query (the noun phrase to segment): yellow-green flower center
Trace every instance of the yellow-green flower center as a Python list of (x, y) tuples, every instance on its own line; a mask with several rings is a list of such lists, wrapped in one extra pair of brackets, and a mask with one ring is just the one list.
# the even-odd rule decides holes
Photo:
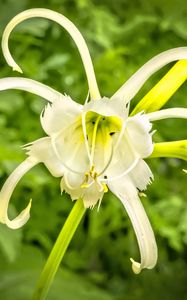
[[(110, 159), (111, 160), (113, 148), (113, 143), (114, 135), (120, 132), (122, 127), (122, 123), (121, 119), (115, 116), (103, 116), (94, 112), (88, 112), (85, 119), (86, 131), (87, 136), (86, 137), (90, 154), (90, 169), (88, 173), (85, 173), (85, 181), (89, 177), (95, 180), (97, 179), (97, 176), (101, 174), (109, 163)], [(99, 168), (99, 173), (97, 172)]]

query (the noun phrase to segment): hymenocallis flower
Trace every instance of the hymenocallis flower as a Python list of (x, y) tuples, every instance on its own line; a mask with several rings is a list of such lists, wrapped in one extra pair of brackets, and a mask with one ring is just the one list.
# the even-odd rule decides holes
[(148, 78), (155, 72), (165, 65), (173, 61), (187, 58), (187, 47), (171, 49), (156, 56), (149, 61), (134, 74), (111, 98), (101, 97), (97, 84), (90, 55), (83, 37), (75, 26), (67, 18), (60, 14), (46, 9), (31, 9), (19, 14), (10, 21), (4, 32), (2, 40), (3, 53), (8, 64), (15, 70), (22, 72), (20, 68), (15, 62), (9, 51), (8, 44), (9, 35), (15, 26), (24, 20), (35, 17), (43, 17), (55, 21), (66, 29), (74, 40), (79, 50), (84, 65), (89, 87), (89, 97), (83, 106), (75, 102), (69, 96), (60, 93), (45, 85), (30, 79), (13, 77), (0, 79), (0, 90), (15, 89), (24, 90), (38, 95), (47, 100), (47, 104), (41, 114), (40, 120), (46, 136), (24, 146), (27, 157), (14, 171), (6, 181), (0, 193), (0, 221), (13, 229), (23, 226), (29, 218), (31, 203), (14, 219), (10, 220), (7, 213), (10, 198), (15, 187), (22, 176), (38, 163), (43, 162), (54, 177), (61, 177), (60, 190), (67, 192), (73, 200), (82, 198), (85, 207), (93, 208), (96, 204), (100, 206), (103, 196), (109, 189), (117, 196), (124, 206), (130, 218), (137, 237), (141, 256), (140, 263), (131, 259), (133, 271), (138, 274), (144, 267), (150, 269), (155, 266), (157, 259), (157, 248), (154, 234), (139, 197), (139, 191), (145, 190), (153, 179), (153, 174), (144, 159), (151, 155), (154, 147), (151, 130), (153, 121), (172, 117), (187, 118), (187, 108), (174, 108), (148, 113), (140, 112), (132, 116), (129, 116), (130, 102)]

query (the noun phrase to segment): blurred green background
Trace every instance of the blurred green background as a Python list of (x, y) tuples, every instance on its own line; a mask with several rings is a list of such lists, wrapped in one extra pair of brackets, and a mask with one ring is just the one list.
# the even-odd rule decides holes
[[(153, 159), (148, 161), (156, 178), (147, 191), (147, 197), (142, 200), (153, 226), (158, 244), (159, 252), (158, 264), (154, 270), (146, 270), (137, 276), (132, 273), (129, 257), (137, 258), (139, 254), (135, 236), (128, 218), (120, 202), (111, 193), (105, 196), (99, 212), (89, 210), (77, 231), (63, 261), (63, 266), (59, 271), (48, 297), (49, 300), (126, 300), (187, 299), (187, 205), (186, 176), (181, 170), (187, 167), (185, 162), (175, 159)], [(113, 1), (101, 0), (0, 0), (0, 35), (9, 20), (15, 15), (23, 10), (34, 7), (46, 7), (62, 13), (72, 20), (79, 28), (86, 40), (92, 56), (101, 93), (106, 96), (110, 96), (144, 63), (153, 56), (167, 49), (187, 45), (187, 3), (183, 0), (117, 0)], [(33, 199), (31, 218), (24, 228), (14, 231), (8, 229), (4, 226), (0, 225), (0, 300), (25, 300), (30, 299), (36, 281), (53, 244), (63, 224), (73, 205), (68, 195), (60, 195), (59, 180), (52, 177), (42, 165), (38, 165), (23, 178), (14, 193), (10, 209), (12, 215), (24, 208), (29, 198)], [(13, 56), (23, 69), (25, 77), (38, 80), (70, 96), (77, 101), (83, 103), (88, 91), (85, 75), (78, 52), (73, 42), (61, 27), (49, 21), (36, 18), (19, 25), (11, 36), (10, 47)], [(25, 157), (20, 146), (45, 135), (40, 126), (39, 115), (45, 103), (43, 99), (24, 92), (8, 91), (0, 93), (0, 186), (11, 172)], [(154, 136), (154, 141), (172, 141), (186, 138), (186, 121), (174, 119), (155, 123), (154, 128), (158, 130)], [(172, 63), (153, 76), (145, 85), (132, 102), (132, 106), (159, 80), (172, 65)], [(187, 87), (185, 83), (166, 106), (186, 106)], [(7, 66), (1, 52), (0, 61), (0, 77), (13, 76), (21, 76)]]

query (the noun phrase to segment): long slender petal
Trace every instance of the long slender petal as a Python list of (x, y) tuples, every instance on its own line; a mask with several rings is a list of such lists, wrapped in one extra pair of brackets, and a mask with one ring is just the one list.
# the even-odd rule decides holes
[(152, 112), (156, 111), (162, 108), (172, 96), (180, 87), (187, 79), (187, 60), (180, 60), (166, 73), (164, 77), (162, 77), (154, 87), (139, 101), (133, 110), (130, 115), (132, 116), (140, 112), (144, 111), (145, 113)]
[(31, 93), (35, 94), (47, 100), (52, 103), (55, 99), (59, 99), (63, 97), (63, 95), (62, 94), (47, 86), (37, 81), (25, 78), (17, 77), (8, 77), (0, 79), (0, 91), (2, 91), (10, 89), (14, 89), (27, 91)]
[(132, 267), (133, 271), (137, 274), (144, 268), (150, 269), (154, 267), (157, 261), (157, 247), (153, 231), (144, 209), (142, 204), (138, 196), (137, 190), (131, 180), (127, 176), (120, 180), (117, 180), (108, 184), (109, 189), (120, 199), (126, 210), (132, 223), (133, 227), (135, 231), (140, 250), (141, 258), (141, 262), (139, 263), (131, 259), (132, 263)]
[(125, 83), (112, 97), (112, 98), (117, 99), (117, 98), (124, 99), (124, 103), (127, 103), (133, 98), (149, 77), (164, 66), (171, 62), (184, 59), (187, 59), (187, 47), (178, 47), (180, 48), (176, 48), (165, 51), (154, 57), (146, 63), (128, 80)]
[(9, 50), (8, 44), (9, 36), (14, 27), (23, 21), (30, 18), (39, 17), (45, 18), (56, 22), (66, 29), (73, 39), (77, 46), (81, 56), (85, 70), (88, 81), (89, 88), (91, 97), (94, 98), (100, 98), (100, 94), (98, 88), (95, 75), (91, 58), (87, 46), (83, 37), (79, 31), (73, 23), (69, 19), (62, 15), (58, 13), (48, 9), (41, 8), (31, 9), (22, 12), (16, 16), (9, 22), (4, 31), (2, 39), (2, 45), (3, 53), (8, 64), (15, 70), (22, 73), (21, 69), (16, 63), (12, 57)]
[(22, 227), (28, 220), (30, 216), (30, 214), (31, 200), (27, 206), (15, 219), (11, 220), (8, 217), (8, 207), (10, 199), (11, 196), (17, 184), (24, 174), (27, 172), (39, 162), (29, 157), (18, 166), (12, 173), (8, 178), (4, 184), (0, 192), (0, 222), (4, 223), (9, 227), (13, 229), (16, 229)]
[(185, 108), (168, 108), (170, 109), (166, 109), (150, 113), (146, 114), (147, 118), (148, 116), (149, 121), (155, 121), (163, 119), (172, 118), (182, 118), (187, 119), (187, 109)]
[(180, 141), (165, 142), (159, 143), (155, 143), (154, 145), (154, 149), (152, 153), (149, 157), (149, 158), (164, 157), (169, 157), (182, 159), (187, 161), (187, 140), (178, 140)]

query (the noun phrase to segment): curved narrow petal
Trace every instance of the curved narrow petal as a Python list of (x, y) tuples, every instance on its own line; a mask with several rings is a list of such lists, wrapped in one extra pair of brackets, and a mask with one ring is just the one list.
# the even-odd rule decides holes
[(23, 21), (32, 18), (36, 17), (40, 17), (48, 19), (53, 21), (59, 24), (66, 29), (73, 39), (77, 46), (81, 56), (85, 70), (88, 81), (89, 88), (91, 97), (100, 99), (100, 95), (97, 84), (93, 67), (92, 61), (87, 46), (83, 37), (79, 31), (73, 23), (67, 18), (59, 13), (53, 11), (48, 9), (40, 8), (35, 9), (30, 9), (22, 12), (13, 18), (6, 27), (3, 34), (2, 41), (2, 47), (4, 56), (8, 64), (15, 70), (22, 73), (21, 69), (16, 63), (12, 57), (9, 50), (8, 44), (9, 36), (14, 27)]
[(187, 119), (187, 109), (185, 108), (168, 108), (170, 109), (166, 109), (150, 113), (146, 114), (147, 118), (148, 116), (149, 121), (155, 121), (163, 119), (172, 118), (182, 118)]
[(23, 176), (26, 173), (33, 167), (38, 163), (38, 161), (30, 157), (29, 157), (18, 166), (12, 173), (8, 178), (4, 184), (0, 192), (0, 222), (4, 223), (9, 227), (13, 229), (16, 229), (22, 227), (28, 220), (30, 216), (30, 214), (31, 200), (27, 206), (15, 219), (11, 220), (8, 217), (8, 207), (10, 199), (11, 196), (15, 188), (19, 181)]
[(187, 60), (181, 60), (177, 62), (171, 68), (152, 88), (137, 104), (131, 113), (131, 116), (143, 111), (146, 113), (156, 111), (162, 108), (168, 101), (172, 96), (180, 87), (187, 79)]
[(142, 204), (138, 196), (137, 190), (131, 180), (127, 176), (122, 179), (108, 184), (109, 189), (118, 197), (124, 206), (128, 214), (133, 226), (137, 239), (140, 250), (141, 258), (141, 263), (137, 262), (131, 259), (132, 263), (132, 268), (137, 275), (142, 269), (146, 268), (150, 269), (154, 267), (157, 261), (157, 247), (153, 231), (149, 221)]
[(155, 143), (154, 145), (154, 149), (150, 157), (149, 158), (165, 157), (169, 157), (182, 159), (187, 161), (187, 140), (178, 140), (180, 141), (165, 142), (159, 143)]
[(44, 163), (47, 168), (54, 177), (60, 177), (64, 174), (65, 167), (60, 161), (57, 157), (53, 149), (51, 139), (50, 137), (45, 137), (34, 141), (34, 142), (24, 146), (23, 147), (26, 151), (27, 155), (34, 158), (39, 161)]
[(59, 99), (55, 99), (52, 104), (47, 104), (40, 116), (41, 123), (44, 130), (48, 135), (51, 135), (55, 133), (64, 129), (75, 121), (75, 120), (81, 113), (82, 109), (82, 105), (79, 104), (73, 101), (69, 96), (64, 95)]
[(47, 86), (37, 81), (30, 79), (18, 77), (6, 77), (8, 78), (4, 78), (0, 79), (0, 91), (2, 91), (10, 89), (14, 89), (26, 91), (32, 93), (41, 97), (47, 100), (52, 103), (56, 99), (60, 99), (64, 96), (62, 94)]
[(178, 47), (180, 48), (176, 48), (165, 51), (154, 57), (142, 66), (131, 78), (126, 81), (124, 85), (112, 96), (112, 99), (116, 99), (118, 98), (123, 99), (125, 103), (127, 103), (132, 99), (147, 80), (153, 74), (164, 66), (171, 62), (184, 59), (187, 59), (187, 47)]

